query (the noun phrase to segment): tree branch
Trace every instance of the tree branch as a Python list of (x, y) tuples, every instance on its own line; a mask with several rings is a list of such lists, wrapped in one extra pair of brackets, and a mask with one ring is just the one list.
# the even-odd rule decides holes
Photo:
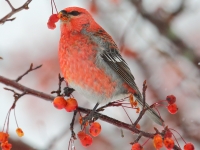
[(42, 65), (36, 66), (38, 67), (33, 68), (33, 64), (31, 63), (30, 67), (25, 73), (18, 77), (15, 81), (18, 82), (19, 81), (26, 75), (30, 72), (39, 68), (43, 66)]
[(53, 101), (54, 97), (48, 94), (46, 94), (42, 92), (37, 91), (35, 90), (22, 85), (19, 83), (18, 83), (14, 80), (9, 79), (2, 76), (0, 76), (0, 83), (2, 83), (6, 85), (14, 88), (19, 90), (23, 92), (26, 91), (27, 93), (25, 94), (28, 94), (44, 99), (51, 102)]
[(7, 0), (6, 1), (10, 7), (11, 8), (11, 12), (9, 13), (1, 19), (0, 20), (0, 24), (3, 24), (8, 21), (12, 21), (15, 20), (15, 16), (14, 18), (10, 18), (11, 16), (19, 12), (24, 9), (29, 9), (28, 4), (29, 6), (29, 3), (33, 0), (27, 0), (22, 6), (18, 8), (14, 8), (10, 2), (11, 1)]

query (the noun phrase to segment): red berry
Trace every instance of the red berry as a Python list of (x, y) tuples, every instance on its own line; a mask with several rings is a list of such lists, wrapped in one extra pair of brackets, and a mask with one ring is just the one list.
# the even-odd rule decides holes
[(174, 140), (170, 138), (165, 138), (164, 140), (164, 144), (167, 149), (172, 149), (174, 146)]
[[(80, 116), (79, 118), (79, 122), (82, 126), (83, 117)], [(86, 126), (84, 127), (88, 126), (89, 122), (90, 121), (87, 121), (84, 126)]]
[(133, 143), (131, 150), (143, 150), (143, 148), (139, 143), (135, 143), (134, 145)]
[(56, 27), (55, 23), (58, 22), (59, 19), (57, 14), (52, 14), (49, 18), (47, 25), (49, 29), (55, 29)]
[(172, 133), (168, 128), (165, 132), (164, 138), (171, 138), (172, 137)]
[(166, 97), (166, 101), (167, 100), (169, 104), (174, 104), (176, 101), (176, 97), (173, 95), (169, 95)]
[(49, 29), (55, 29), (56, 27), (56, 25), (54, 23), (50, 22), (48, 22), (47, 25)]
[(7, 141), (9, 136), (9, 134), (8, 133), (0, 132), (0, 143), (3, 143)]
[(91, 136), (86, 134), (84, 138), (80, 140), (83, 146), (88, 146), (92, 144), (92, 140), (93, 141)]
[(69, 112), (76, 110), (77, 106), (78, 108), (78, 104), (76, 100), (77, 99), (72, 98), (68, 98), (70, 99), (67, 99), (67, 104), (65, 108), (66, 111)]
[(140, 128), (141, 128), (139, 124), (138, 125), (137, 123), (136, 128), (140, 130)]
[(160, 134), (156, 134), (153, 139), (153, 143), (155, 148), (158, 149), (162, 148), (163, 146), (163, 140), (161, 135)]
[(21, 128), (17, 128), (16, 131), (17, 135), (20, 137), (24, 136), (24, 133), (22, 129)]
[(59, 96), (55, 98), (53, 102), (53, 105), (58, 109), (62, 109), (66, 107), (67, 103), (65, 99), (63, 98), (65, 97)]
[(178, 108), (176, 104), (175, 103), (173, 104), (169, 104), (167, 108), (170, 113), (172, 114), (176, 114), (178, 110)]
[(77, 135), (80, 140), (83, 140), (85, 138), (86, 134), (84, 131), (80, 131), (80, 133), (79, 131)]
[(99, 135), (101, 131), (101, 125), (97, 122), (95, 122), (91, 124), (90, 129), (89, 131), (91, 135), (95, 137)]
[(184, 150), (194, 150), (195, 149), (192, 143), (188, 143), (184, 145)]
[(1, 142), (1, 146), (2, 150), (9, 150), (13, 147), (12, 146), (10, 143), (9, 144), (7, 140), (6, 142), (2, 143)]
[(52, 14), (49, 19), (49, 22), (53, 22), (54, 23), (58, 22), (59, 19), (57, 14)]

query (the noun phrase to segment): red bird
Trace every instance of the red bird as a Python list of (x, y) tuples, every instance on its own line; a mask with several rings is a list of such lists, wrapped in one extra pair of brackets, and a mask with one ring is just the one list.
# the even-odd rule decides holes
[[(97, 107), (99, 103), (112, 101), (124, 98), (128, 96), (132, 93), (140, 105), (142, 105), (142, 96), (134, 80), (135, 80), (127, 64), (120, 54), (119, 49), (115, 43), (110, 35), (98, 24), (95, 21), (88, 11), (82, 8), (76, 7), (68, 7), (61, 11), (58, 15), (61, 23), (60, 27), (61, 29), (61, 36), (59, 44), (59, 61), (61, 70), (70, 87), (74, 88), (77, 92), (85, 96), (87, 99), (98, 103), (95, 105), (94, 112)], [(153, 109), (149, 108), (147, 112), (154, 121), (159, 124), (163, 126), (163, 121), (157, 113)], [(149, 107), (149, 105), (147, 104), (144, 106)]]

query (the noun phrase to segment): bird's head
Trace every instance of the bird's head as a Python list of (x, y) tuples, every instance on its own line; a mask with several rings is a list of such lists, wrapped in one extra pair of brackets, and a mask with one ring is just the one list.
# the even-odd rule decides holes
[(94, 20), (88, 11), (82, 8), (78, 7), (67, 7), (69, 8), (64, 8), (66, 9), (60, 11), (58, 15), (61, 22), (61, 28), (64, 27), (68, 28), (68, 30), (82, 31), (80, 30), (82, 30), (84, 26), (94, 26), (93, 29), (96, 25), (96, 24)]

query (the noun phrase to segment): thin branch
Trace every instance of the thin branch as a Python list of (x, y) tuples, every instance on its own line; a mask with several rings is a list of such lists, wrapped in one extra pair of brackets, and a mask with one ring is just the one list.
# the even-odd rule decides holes
[(143, 93), (142, 91), (143, 97), (143, 105), (142, 103), (143, 107), (142, 105), (142, 110), (139, 115), (137, 119), (136, 120), (133, 125), (136, 126), (141, 119), (142, 117), (148, 109), (151, 109), (147, 107), (148, 108), (145, 107), (146, 101), (145, 103), (146, 99), (145, 93), (147, 88), (146, 81), (146, 79), (143, 83)]
[(129, 143), (132, 144), (132, 145), (136, 143), (138, 143), (138, 142), (142, 136), (140, 133), (137, 138), (137, 139), (134, 140), (134, 142)]
[(11, 8), (11, 12), (6, 15), (1, 19), (0, 20), (0, 24), (3, 24), (8, 21), (12, 21), (16, 18), (15, 17), (13, 18), (9, 18), (11, 17), (15, 14), (23, 10), (24, 9), (29, 9), (28, 5), (29, 5), (32, 0), (27, 0), (22, 6), (18, 8), (14, 8), (10, 2), (11, 1), (7, 0), (6, 1), (10, 7)]
[(59, 80), (58, 86), (59, 86), (57, 91), (52, 91), (51, 94), (56, 93), (57, 93), (58, 96), (61, 96), (61, 85), (64, 80), (64, 77), (61, 77), (60, 73), (58, 76)]
[[(21, 94), (18, 93), (13, 90), (8, 88), (3, 88), (6, 90), (13, 92), (15, 94), (13, 96), (15, 100), (16, 101), (27, 93), (25, 91)], [(12, 107), (13, 110), (14, 106), (14, 104)], [(15, 102), (15, 103), (16, 103), (17, 102)]]
[(76, 135), (74, 131), (74, 125), (75, 119), (77, 112), (77, 110), (75, 110), (73, 116), (72, 120), (70, 124), (71, 135), (71, 139), (72, 137), (75, 141), (76, 138)]
[(146, 81), (146, 79), (143, 83), (143, 89), (142, 93), (143, 97), (143, 105), (142, 110), (145, 109), (146, 100), (146, 96), (145, 93), (147, 88)]
[(16, 10), (15, 9), (12, 5), (9, 0), (5, 0), (8, 4), (12, 10)]
[(25, 73), (18, 77), (15, 81), (18, 82), (19, 81), (26, 75), (30, 72), (39, 68), (43, 66), (42, 65), (36, 66), (38, 67), (33, 68), (33, 64), (31, 63), (30, 67)]
[(28, 94), (33, 95), (40, 98), (44, 99), (51, 102), (53, 101), (54, 97), (48, 94), (46, 94), (42, 92), (37, 91), (35, 90), (22, 85), (20, 83), (16, 82), (13, 80), (6, 78), (2, 76), (0, 76), (0, 83), (2, 83), (6, 85), (14, 88), (19, 90), (23, 92), (26, 91), (27, 93)]

